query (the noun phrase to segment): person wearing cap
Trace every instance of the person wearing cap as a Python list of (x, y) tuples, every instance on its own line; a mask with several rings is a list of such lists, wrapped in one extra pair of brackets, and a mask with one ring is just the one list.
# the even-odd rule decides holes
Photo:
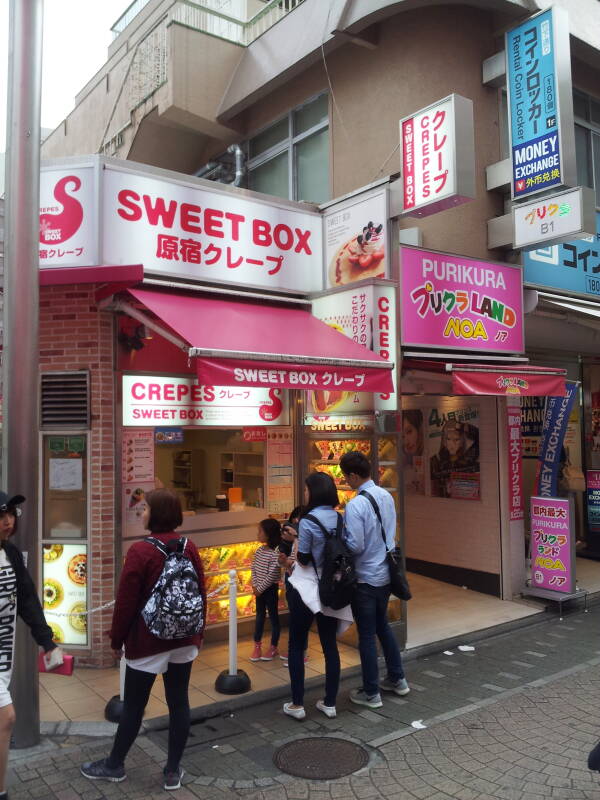
[(2, 623), (0, 641), (0, 800), (7, 800), (5, 781), (11, 734), (15, 719), (15, 713), (11, 696), (8, 689), (13, 666), (16, 619), (17, 613), (28, 626), (36, 643), (44, 649), (47, 669), (52, 669), (63, 663), (62, 651), (53, 641), (53, 633), (45, 618), (35, 586), (25, 566), (22, 553), (9, 539), (16, 532), (21, 511), (19, 506), (26, 500), (21, 494), (10, 497), (0, 490), (0, 619)]

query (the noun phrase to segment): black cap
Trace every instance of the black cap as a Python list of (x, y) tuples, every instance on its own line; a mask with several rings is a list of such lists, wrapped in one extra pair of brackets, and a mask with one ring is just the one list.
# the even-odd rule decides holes
[(26, 498), (21, 495), (16, 495), (10, 498), (5, 492), (0, 491), (0, 512), (6, 512), (10, 508), (14, 508), (18, 505), (24, 502)]

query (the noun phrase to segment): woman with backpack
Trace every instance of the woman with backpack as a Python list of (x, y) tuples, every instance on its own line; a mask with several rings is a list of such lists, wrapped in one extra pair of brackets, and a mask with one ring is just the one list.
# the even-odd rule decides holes
[[(124, 645), (126, 665), (124, 705), (109, 758), (83, 764), (80, 772), (89, 779), (119, 782), (126, 778), (124, 761), (138, 733), (156, 675), (162, 674), (169, 717), (168, 757), (164, 771), (163, 789), (170, 790), (180, 789), (183, 773), (180, 762), (190, 730), (190, 713), (188, 689), (192, 665), (202, 641), (206, 604), (206, 596), (203, 569), (196, 547), (174, 531), (183, 521), (180, 499), (173, 491), (158, 488), (146, 495), (147, 508), (143, 516), (144, 527), (150, 532), (151, 536), (132, 545), (128, 551), (119, 582), (110, 635), (115, 658), (119, 658)], [(160, 619), (157, 610), (157, 594), (161, 591), (168, 607), (183, 600), (183, 609), (199, 608), (196, 619), (188, 621), (197, 629), (192, 635), (182, 636), (175, 620)], [(169, 593), (167, 569), (171, 569), (172, 586), (178, 586), (177, 591)], [(150, 631), (161, 632), (161, 638)], [(188, 596), (181, 590), (187, 588)]]
[(335, 706), (340, 677), (340, 661), (336, 638), (339, 619), (351, 618), (349, 608), (334, 612), (330, 609), (323, 608), (319, 598), (318, 577), (323, 570), (326, 531), (336, 531), (339, 514), (334, 510), (339, 502), (336, 488), (332, 477), (322, 472), (311, 472), (305, 481), (303, 513), (299, 525), (297, 563), (289, 579), (287, 597), (289, 612), (289, 633), (288, 654), (292, 701), (284, 704), (283, 713), (302, 721), (306, 716), (304, 705), (304, 650), (312, 621), (316, 619), (318, 633), (325, 660), (325, 697), (317, 702), (316, 707), (330, 719), (336, 716)]

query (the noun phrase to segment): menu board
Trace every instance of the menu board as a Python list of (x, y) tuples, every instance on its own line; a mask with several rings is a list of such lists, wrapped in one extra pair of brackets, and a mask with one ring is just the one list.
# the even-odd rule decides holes
[(148, 535), (148, 532), (144, 528), (142, 518), (147, 507), (146, 498), (146, 494), (155, 488), (154, 480), (142, 482), (132, 483), (126, 483), (122, 485), (122, 532), (124, 538), (137, 537)]
[(294, 459), (292, 427), (278, 427), (268, 430), (267, 437), (267, 512), (271, 514), (283, 515), (287, 517), (294, 507)]
[(141, 429), (131, 430), (126, 428), (123, 432), (122, 451), (122, 479), (124, 483), (154, 481), (154, 429)]
[(56, 643), (70, 645), (88, 645), (87, 624), (87, 560), (87, 544), (43, 544), (43, 604), (46, 620), (53, 632), (53, 638)]

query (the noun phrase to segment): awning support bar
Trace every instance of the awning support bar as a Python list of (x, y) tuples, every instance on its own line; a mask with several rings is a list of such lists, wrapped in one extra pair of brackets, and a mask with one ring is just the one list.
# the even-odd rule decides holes
[(164, 328), (154, 320), (149, 317), (141, 311), (125, 301), (112, 298), (108, 303), (98, 303), (103, 309), (126, 314), (141, 323), (185, 352), (189, 350), (189, 344)]
[[(332, 366), (372, 369), (374, 365), (373, 361), (338, 358), (312, 357), (306, 355), (263, 353), (249, 353), (245, 351), (239, 351), (212, 349), (206, 349), (194, 347), (190, 347), (188, 353), (190, 357), (237, 359), (247, 361), (264, 361), (282, 363), (299, 363), (307, 365)], [(377, 363), (377, 368), (393, 370), (395, 362), (387, 362), (383, 364)]]

